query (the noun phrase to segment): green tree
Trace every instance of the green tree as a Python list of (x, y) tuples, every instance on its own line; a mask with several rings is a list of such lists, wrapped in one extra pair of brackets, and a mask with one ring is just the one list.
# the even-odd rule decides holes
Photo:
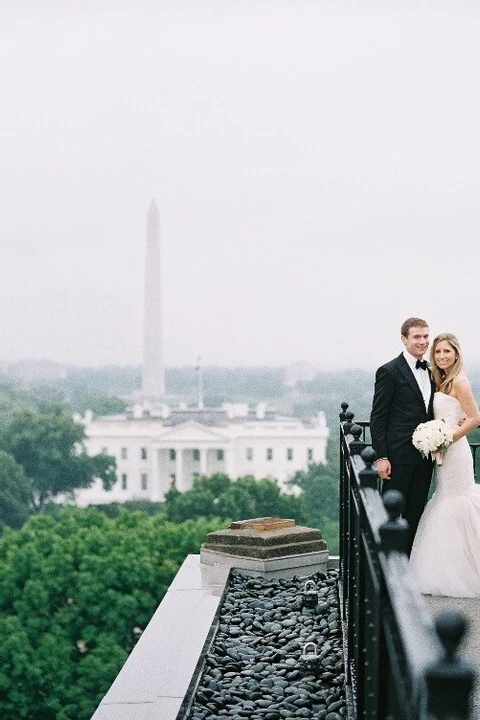
[[(141, 499), (137, 500), (130, 500), (123, 502), (115, 502), (100, 504), (95, 504), (95, 507), (100, 510), (110, 518), (118, 517), (122, 510), (136, 511), (140, 511), (152, 516), (154, 516), (164, 512), (164, 503), (145, 499)], [(47, 509), (51, 507), (49, 505)]]
[(62, 394), (60, 390), (49, 385), (39, 384), (32, 388), (26, 389), (22, 386), (19, 381), (10, 378), (0, 380), (0, 423), (3, 424), (10, 421), (14, 412), (26, 408), (34, 410), (40, 410), (49, 404), (61, 402), (62, 398)]
[(294, 519), (300, 524), (305, 522), (306, 516), (303, 498), (284, 494), (276, 481), (266, 478), (258, 480), (251, 476), (245, 476), (233, 481), (226, 475), (218, 473), (209, 477), (203, 476), (195, 480), (191, 489), (182, 493), (173, 488), (165, 495), (165, 510), (167, 518), (175, 522), (182, 522), (187, 519), (198, 517), (239, 520), (257, 517), (274, 516)]
[(96, 509), (55, 506), (52, 515), (38, 515), (30, 518), (20, 530), (6, 529), (0, 539), (0, 629), (2, 640), (0, 647), (0, 715), (1, 719), (85, 720), (91, 716), (147, 624), (187, 554), (197, 553), (207, 533), (222, 527), (219, 521), (189, 521), (180, 526), (172, 525), (162, 516), (150, 517), (144, 513), (124, 511), (113, 521)]
[(116, 466), (114, 457), (102, 453), (92, 456), (88, 455), (85, 448), (85, 431), (83, 425), (74, 421), (62, 405), (50, 405), (40, 412), (28, 409), (20, 410), (14, 413), (11, 420), (0, 430), (0, 449), (12, 455), (23, 468), (30, 484), (30, 508), (38, 513), (43, 510), (46, 503), (61, 494), (73, 494), (75, 489), (89, 487), (96, 478), (100, 478), (105, 489), (110, 489), (116, 480), (115, 470)]
[(337, 554), (339, 550), (339, 452), (338, 442), (332, 440), (329, 444), (327, 454), (327, 464), (310, 463), (307, 470), (297, 471), (290, 480), (290, 484), (298, 486), (303, 492), (308, 524), (321, 530), (331, 554)]
[(85, 398), (84, 404), (86, 409), (90, 409), (95, 416), (116, 414), (123, 413), (128, 403), (124, 400), (115, 396), (100, 396), (90, 395)]
[(22, 466), (18, 464), (12, 456), (0, 450), (0, 529), (6, 526), (17, 528), (21, 527), (30, 514), (30, 504), (31, 488)]

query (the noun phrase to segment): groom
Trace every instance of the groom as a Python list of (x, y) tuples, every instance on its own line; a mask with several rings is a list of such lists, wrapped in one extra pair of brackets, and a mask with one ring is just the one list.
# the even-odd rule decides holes
[(412, 435), (418, 424), (433, 419), (433, 398), (435, 386), (426, 362), (423, 358), (429, 347), (429, 327), (423, 319), (413, 317), (406, 319), (401, 328), (401, 338), (405, 350), (397, 357), (379, 368), (376, 373), (374, 395), (370, 423), (372, 445), (377, 455), (377, 471), (383, 482), (382, 492), (391, 489), (399, 490), (404, 495), (406, 503), (403, 515), (408, 522), (410, 531), (409, 554), (420, 518), (426, 504), (432, 476), (433, 464), (430, 459), (424, 459), (412, 443)]

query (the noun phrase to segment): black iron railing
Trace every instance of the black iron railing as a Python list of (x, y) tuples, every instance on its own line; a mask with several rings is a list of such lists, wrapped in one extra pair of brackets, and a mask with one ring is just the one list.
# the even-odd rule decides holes
[[(340, 415), (341, 422), (345, 424), (346, 422), (347, 432), (354, 424), (361, 429), (360, 436), (362, 440), (368, 444), (371, 442), (369, 429), (370, 425), (369, 421), (354, 420), (354, 413), (348, 410), (348, 403), (342, 403), (342, 411)], [(480, 442), (470, 442), (469, 444), (472, 452), (475, 478), (476, 482), (480, 484), (480, 473), (477, 473), (478, 462), (478, 458), (480, 458), (480, 454), (479, 450), (480, 446)]]
[(470, 446), (473, 457), (474, 473), (476, 482), (479, 483), (480, 479), (477, 474), (477, 452), (480, 447), (480, 443), (472, 443), (471, 441)]
[(474, 677), (473, 667), (456, 654), (456, 649), (464, 634), (466, 625), (463, 615), (455, 610), (442, 611), (433, 622), (424, 600), (409, 573), (406, 545), (408, 535), (406, 523), (401, 517), (403, 499), (400, 493), (391, 490), (381, 497), (378, 476), (374, 468), (375, 453), (368, 444), (368, 423), (353, 423), (353, 414), (347, 412), (348, 406), (344, 402), (340, 416), (340, 554), (341, 606), (345, 640), (347, 685), (351, 717), (375, 720), (457, 720), (469, 718), (469, 703)]

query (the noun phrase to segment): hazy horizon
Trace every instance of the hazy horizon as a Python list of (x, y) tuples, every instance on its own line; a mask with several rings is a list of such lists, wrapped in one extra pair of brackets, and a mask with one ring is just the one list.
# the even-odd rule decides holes
[(194, 5), (181, 0), (25, 1), (0, 0), (0, 86), (4, 100), (0, 123), (0, 259), (2, 263), (0, 362), (35, 357), (78, 367), (137, 366), (142, 363), (144, 273), (146, 212), (153, 197), (158, 203), (161, 225), (165, 366), (192, 366), (199, 355), (206, 367), (284, 367), (302, 359), (321, 369), (373, 369), (401, 352), (399, 327), (407, 316), (425, 317), (433, 335), (447, 330), (458, 334), (468, 367), (480, 362), (480, 335), (477, 330), (478, 282), (475, 254), (480, 232), (479, 180), (480, 154), (480, 6), (450, 0), (400, 3), (249, 0), (202, 0)]
[[(76, 363), (64, 363), (51, 358), (18, 357), (7, 360), (0, 358), (0, 370), (3, 364), (11, 366), (16, 364), (27, 363), (39, 364), (46, 363), (61, 367), (97, 370), (105, 368), (137, 369), (141, 371), (142, 367), (141, 363), (126, 364), (112, 363), (107, 363), (96, 365), (84, 365)], [(202, 370), (215, 369), (245, 369), (260, 370), (264, 368), (271, 370), (280, 369), (287, 369), (297, 364), (297, 360), (291, 363), (283, 364), (278, 362), (269, 364), (243, 364), (225, 365), (213, 363), (206, 365), (202, 365)], [(372, 367), (365, 367), (351, 366), (342, 368), (338, 367), (318, 367), (310, 363), (307, 364), (320, 372), (349, 371), (364, 371), (369, 372), (375, 369)], [(188, 368), (196, 369), (196, 363), (186, 363), (184, 364), (168, 364), (165, 366), (167, 370)]]
[[(55, 360), (43, 358), (32, 358), (23, 357), (6, 361), (0, 357), (0, 378), (2, 377), (1, 372), (2, 365), (12, 365), (24, 363), (46, 363), (65, 368), (79, 370), (89, 370), (93, 371), (105, 369), (116, 368), (123, 370), (138, 370), (141, 374), (142, 366), (140, 363), (134, 364), (128, 364), (108, 363), (96, 365), (84, 365), (72, 363), (62, 363)], [(225, 365), (211, 363), (207, 365), (202, 366), (202, 370), (251, 370), (283, 370), (291, 368), (296, 362), (290, 364), (283, 364), (278, 363), (270, 364), (247, 364)], [(365, 366), (358, 366), (354, 365), (342, 367), (336, 366), (328, 367), (311, 365), (318, 373), (351, 372), (362, 372), (374, 374), (379, 365)], [(169, 364), (165, 366), (166, 370), (176, 370), (189, 369), (196, 370), (195, 363), (187, 363), (183, 364)], [(465, 365), (475, 370), (480, 369), (480, 361), (470, 361)], [(401, 351), (400, 349), (397, 356)]]

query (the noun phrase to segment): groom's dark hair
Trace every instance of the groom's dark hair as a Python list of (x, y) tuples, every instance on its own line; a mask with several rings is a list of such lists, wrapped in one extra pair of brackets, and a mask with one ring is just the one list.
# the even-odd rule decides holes
[(411, 327), (428, 327), (428, 323), (424, 320), (420, 318), (413, 317), (406, 319), (403, 323), (401, 327), (401, 337), (408, 337), (408, 334)]

